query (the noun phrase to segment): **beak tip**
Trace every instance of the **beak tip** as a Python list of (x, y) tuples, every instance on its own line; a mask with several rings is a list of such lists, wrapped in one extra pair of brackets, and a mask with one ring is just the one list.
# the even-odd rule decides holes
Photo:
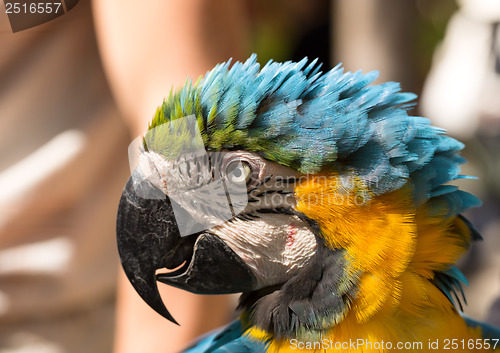
[(180, 326), (180, 324), (172, 317), (168, 318), (167, 319), (178, 326)]
[(131, 282), (135, 290), (139, 295), (152, 309), (165, 318), (176, 325), (180, 326), (178, 322), (174, 318), (166, 307), (161, 297), (155, 276), (150, 274), (154, 273), (148, 271), (150, 275), (141, 277), (141, 281), (131, 280)]
[(152, 284), (151, 282), (146, 290), (144, 287), (134, 287), (134, 288), (140, 296), (152, 309), (165, 318), (171, 322), (179, 326), (180, 325), (174, 318), (168, 310), (165, 305), (161, 298), (157, 285), (154, 281)]
[(174, 318), (170, 313), (162, 301), (157, 305), (151, 306), (155, 311), (166, 319), (175, 324), (178, 326), (180, 326), (180, 325)]
[(181, 326), (180, 325), (168, 311), (164, 306), (164, 310), (158, 311), (157, 312), (162, 316), (171, 322), (177, 325), (177, 326)]

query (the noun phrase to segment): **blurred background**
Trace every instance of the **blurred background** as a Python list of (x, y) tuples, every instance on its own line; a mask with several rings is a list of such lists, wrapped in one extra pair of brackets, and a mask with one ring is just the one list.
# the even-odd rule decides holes
[(480, 196), (484, 205), (465, 214), (477, 227), (486, 241), (474, 244), (460, 266), (469, 279), (467, 315), (500, 326), (500, 200), (500, 2), (493, 0), (372, 0), (360, 1), (338, 0), (252, 0), (194, 0), (178, 1), (150, 0), (145, 4), (129, 0), (80, 1), (70, 13), (34, 28), (12, 33), (3, 3), (0, 1), (0, 353), (131, 352), (143, 351), (176, 352), (195, 337), (234, 318), (235, 296), (200, 297), (164, 286), (161, 294), (182, 327), (174, 326), (149, 309), (133, 291), (119, 270), (114, 227), (119, 196), (128, 176), (127, 143), (144, 132), (162, 98), (189, 78), (196, 79), (217, 63), (231, 58), (242, 61), (255, 51), (261, 63), (319, 57), (324, 72), (341, 61), (347, 70), (380, 71), (379, 83), (390, 80), (401, 82), (402, 90), (418, 93), (421, 98), (412, 114), (426, 116), (466, 144), (464, 174), (479, 176), (479, 180), (461, 180), (459, 186)]

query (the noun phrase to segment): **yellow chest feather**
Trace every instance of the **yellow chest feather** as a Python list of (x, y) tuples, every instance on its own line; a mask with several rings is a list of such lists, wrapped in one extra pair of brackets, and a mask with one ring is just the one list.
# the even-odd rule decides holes
[[(478, 330), (469, 328), (446, 297), (432, 282), (435, 272), (448, 269), (468, 247), (470, 240), (469, 230), (458, 217), (445, 218), (430, 215), (425, 205), (419, 208), (413, 206), (409, 188), (373, 198), (354, 178), (348, 189), (341, 186), (335, 175), (311, 177), (296, 188), (297, 210), (318, 222), (327, 245), (334, 249), (345, 249), (350, 273), (358, 279), (357, 292), (345, 317), (324, 336), (314, 341), (272, 341), (267, 352), (391, 352), (395, 351), (436, 352), (456, 351), (465, 352), (481, 350), (478, 344), (481, 334)], [(258, 339), (270, 338), (266, 333), (256, 328), (252, 328), (246, 333)]]

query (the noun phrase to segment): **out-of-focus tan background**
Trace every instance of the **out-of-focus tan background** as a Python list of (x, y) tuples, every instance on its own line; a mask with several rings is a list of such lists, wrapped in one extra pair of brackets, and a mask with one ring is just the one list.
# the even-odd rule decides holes
[(43, 25), (12, 34), (5, 9), (0, 0), (0, 353), (132, 352), (143, 351), (174, 352), (201, 333), (233, 318), (234, 297), (202, 297), (163, 287), (164, 300), (183, 326), (177, 327), (163, 319), (145, 305), (119, 273), (114, 228), (118, 199), (128, 176), (127, 147), (132, 138), (143, 132), (162, 98), (189, 77), (195, 79), (217, 63), (232, 57), (241, 61), (256, 51), (260, 62), (319, 57), (325, 71), (341, 61), (348, 70), (380, 70), (380, 82), (390, 80), (400, 81), (403, 89), (422, 95), (414, 114), (423, 114), (467, 144), (465, 174), (478, 175), (480, 180), (459, 183), (482, 198), (485, 205), (466, 214), (485, 237), (460, 262), (469, 279), (467, 315), (500, 326), (500, 218), (500, 4), (492, 0), (366, 0), (263, 1), (201, 0), (172, 1), (150, 0), (146, 4), (130, 0), (82, 1), (65, 15)]

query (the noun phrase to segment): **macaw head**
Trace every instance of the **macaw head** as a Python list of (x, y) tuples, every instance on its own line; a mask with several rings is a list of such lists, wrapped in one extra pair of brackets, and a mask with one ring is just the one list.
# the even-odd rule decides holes
[[(132, 174), (122, 194), (117, 218), (117, 240), (123, 268), (136, 291), (157, 312), (175, 323), (158, 293), (157, 281), (196, 293), (205, 294), (243, 293), (239, 305), (249, 312), (248, 318), (255, 325), (279, 337), (292, 337), (307, 331), (321, 334), (349, 316), (362, 323), (383, 309), (398, 304), (415, 311), (424, 296), (406, 302), (400, 283), (414, 283), (414, 288), (421, 288), (420, 277), (432, 280), (439, 271), (446, 271), (467, 244), (468, 239), (450, 234), (449, 229), (460, 228), (456, 215), (477, 201), (474, 197), (444, 183), (459, 177), (459, 164), (463, 161), (456, 153), (463, 145), (430, 125), (427, 119), (407, 115), (414, 94), (401, 93), (398, 83), (370, 85), (378, 74), (346, 73), (338, 66), (323, 75), (314, 61), (268, 63), (262, 69), (253, 55), (244, 63), (218, 65), (195, 84), (187, 83), (183, 89), (171, 94), (158, 109), (147, 132), (131, 150), (136, 156)], [(437, 245), (446, 241), (455, 244), (447, 251)]]

